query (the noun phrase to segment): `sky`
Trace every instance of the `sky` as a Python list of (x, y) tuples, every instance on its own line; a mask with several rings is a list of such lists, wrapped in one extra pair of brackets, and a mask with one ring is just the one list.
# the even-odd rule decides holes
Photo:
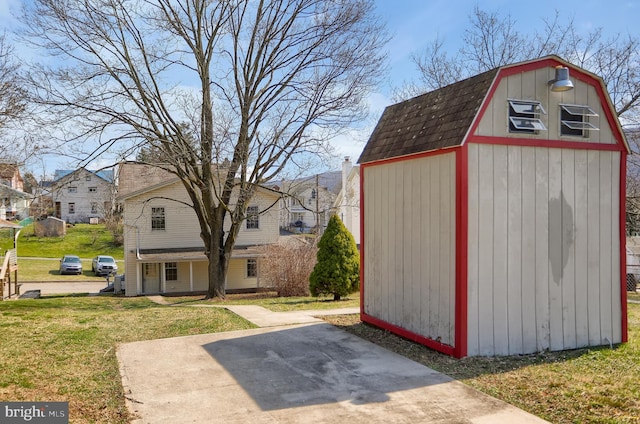
[[(443, 40), (445, 49), (452, 55), (460, 48), (463, 33), (470, 25), (470, 18), (476, 5), (482, 10), (489, 13), (497, 12), (501, 16), (509, 15), (516, 23), (519, 31), (526, 34), (544, 29), (544, 19), (553, 19), (557, 10), (561, 23), (573, 18), (575, 28), (582, 33), (601, 27), (605, 36), (611, 36), (619, 33), (640, 36), (640, 27), (637, 23), (640, 12), (640, 0), (619, 1), (611, 2), (600, 0), (564, 0), (559, 2), (550, 0), (521, 1), (505, 0), (485, 0), (478, 2), (459, 0), (374, 0), (377, 13), (386, 25), (391, 38), (388, 48), (389, 64), (389, 74), (378, 90), (369, 96), (370, 119), (360, 129), (336, 140), (334, 144), (337, 156), (336, 171), (343, 156), (349, 156), (356, 162), (369, 136), (385, 107), (393, 103), (391, 99), (392, 90), (403, 83), (417, 80), (417, 72), (410, 59), (412, 53), (419, 52), (436, 38)], [(0, 31), (11, 26), (12, 19), (10, 10), (23, 0), (0, 0)], [(67, 164), (49, 157), (45, 163), (48, 173)]]

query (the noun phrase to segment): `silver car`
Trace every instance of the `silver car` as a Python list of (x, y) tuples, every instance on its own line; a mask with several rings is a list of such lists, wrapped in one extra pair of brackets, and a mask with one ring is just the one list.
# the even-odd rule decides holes
[(64, 255), (60, 262), (60, 269), (59, 267), (60, 274), (78, 274), (78, 275), (82, 274), (82, 265), (81, 261), (79, 257), (75, 255)]
[(99, 255), (92, 259), (92, 270), (96, 276), (103, 275), (108, 275), (115, 274), (118, 268), (115, 260), (113, 257), (104, 255)]

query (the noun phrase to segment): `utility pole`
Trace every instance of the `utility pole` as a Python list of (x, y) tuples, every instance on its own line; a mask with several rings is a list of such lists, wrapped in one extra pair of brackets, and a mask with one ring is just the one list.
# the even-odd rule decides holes
[(316, 205), (315, 209), (316, 211), (316, 235), (318, 236), (320, 235), (319, 230), (320, 230), (319, 213), (319, 174), (316, 174), (315, 179)]

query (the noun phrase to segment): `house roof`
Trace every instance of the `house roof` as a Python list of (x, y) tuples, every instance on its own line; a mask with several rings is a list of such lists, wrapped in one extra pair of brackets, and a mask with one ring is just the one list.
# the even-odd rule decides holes
[(82, 167), (74, 170), (55, 170), (54, 175), (54, 182), (64, 178), (74, 173), (79, 172), (82, 170), (91, 173), (108, 182), (108, 183), (112, 183), (114, 180), (114, 174), (113, 170), (99, 170), (93, 171)]
[(7, 179), (11, 179), (17, 174), (19, 180), (23, 180), (19, 172), (19, 168), (17, 164), (4, 163), (0, 163), (0, 178)]
[(458, 146), (462, 143), (466, 134), (479, 110), (486, 95), (498, 72), (497, 68), (394, 105), (388, 106), (383, 113), (357, 163), (363, 163), (422, 152)]
[(331, 171), (322, 173), (290, 180), (282, 181), (275, 181), (268, 183), (272, 187), (278, 187), (278, 190), (288, 190), (296, 193), (315, 188), (316, 184), (316, 175), (318, 179), (318, 187), (334, 194), (337, 194), (340, 190), (342, 186), (342, 171)]
[(5, 229), (9, 228), (18, 229), (22, 228), (21, 226), (15, 223), (4, 219), (0, 219), (0, 229)]
[(0, 193), (1, 193), (3, 197), (22, 198), (30, 198), (34, 196), (29, 193), (23, 192), (23, 191), (12, 188), (3, 184), (0, 184)]
[[(181, 182), (180, 178), (163, 169), (139, 163), (129, 162), (120, 167), (118, 200), (124, 201), (158, 189), (166, 187)], [(258, 190), (280, 197), (281, 193), (271, 188), (263, 186), (258, 186)], [(128, 180), (135, 180), (139, 182), (132, 185), (127, 185)]]
[[(206, 261), (208, 259), (202, 247), (190, 247), (186, 248), (174, 248), (152, 249), (140, 249), (138, 260), (146, 262), (151, 261), (166, 261), (170, 262), (187, 261)], [(247, 258), (254, 258), (264, 256), (264, 245), (249, 245), (247, 246), (235, 246), (231, 255), (232, 259)]]

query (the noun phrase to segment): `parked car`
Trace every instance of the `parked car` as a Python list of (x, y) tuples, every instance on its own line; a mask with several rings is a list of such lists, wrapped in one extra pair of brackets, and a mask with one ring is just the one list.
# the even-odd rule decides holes
[(81, 261), (79, 257), (75, 255), (64, 255), (60, 261), (60, 274), (78, 274), (78, 275), (82, 274), (82, 265)]
[(106, 275), (115, 274), (118, 268), (115, 260), (113, 257), (104, 255), (99, 255), (92, 259), (92, 270), (96, 276), (102, 275)]

